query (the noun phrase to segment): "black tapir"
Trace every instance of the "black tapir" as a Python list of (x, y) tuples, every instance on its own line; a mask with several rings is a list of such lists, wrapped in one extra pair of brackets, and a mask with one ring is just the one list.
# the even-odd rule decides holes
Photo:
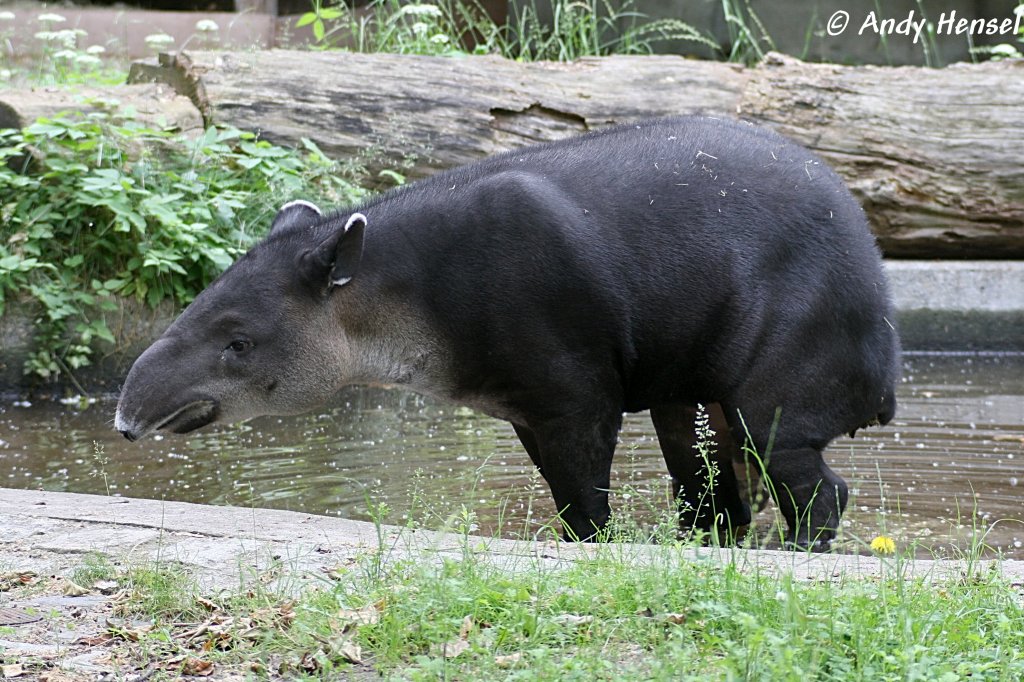
[[(847, 500), (847, 485), (823, 461), (822, 451), (835, 436), (891, 420), (900, 347), (880, 255), (861, 209), (839, 178), (817, 156), (776, 134), (743, 122), (689, 117), (644, 122), (505, 153), (383, 194), (347, 211), (327, 215), (303, 200), (284, 205), (267, 236), (212, 283), (135, 363), (124, 382), (114, 426), (131, 441), (161, 429), (183, 434), (208, 424), (309, 410), (349, 383), (389, 384), (451, 400), (511, 422), (530, 457), (548, 482), (569, 537), (589, 539), (608, 521), (610, 468), (623, 413), (649, 409), (680, 500), (682, 523), (707, 530), (750, 522), (745, 456), (752, 450), (762, 455), (793, 546), (827, 549)], [(723, 424), (715, 480), (693, 448), (696, 405), (710, 405)]]

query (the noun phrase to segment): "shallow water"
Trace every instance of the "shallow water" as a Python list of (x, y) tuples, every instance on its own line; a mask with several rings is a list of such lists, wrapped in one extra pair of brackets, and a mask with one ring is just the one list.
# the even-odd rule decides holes
[[(0, 402), (0, 487), (31, 488), (285, 509), (363, 519), (382, 514), (385, 521), (439, 527), (456, 522), (464, 505), (480, 533), (533, 534), (550, 521), (554, 509), (543, 480), (539, 480), (509, 425), (467, 410), (396, 390), (353, 388), (342, 393), (330, 408), (295, 418), (264, 418), (188, 436), (169, 435), (130, 444), (110, 427), (115, 402), (101, 399), (91, 404)], [(867, 540), (884, 531), (901, 542), (918, 541), (920, 554), (969, 547), (982, 535), (986, 544), (1010, 557), (1024, 559), (1024, 356), (920, 355), (907, 357), (899, 393), (900, 411), (892, 424), (835, 440), (825, 456), (848, 481), (853, 494), (844, 522), (841, 546), (850, 551), (862, 550)], [(613, 472), (613, 504), (647, 527), (666, 518), (670, 485), (648, 415), (627, 417)], [(763, 531), (774, 516), (772, 505), (757, 520)]]

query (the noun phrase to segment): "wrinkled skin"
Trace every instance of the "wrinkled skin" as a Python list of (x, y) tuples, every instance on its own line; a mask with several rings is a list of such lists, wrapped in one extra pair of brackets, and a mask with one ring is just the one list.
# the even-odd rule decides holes
[[(291, 202), (276, 216), (270, 234), (209, 287), (134, 364), (124, 384), (114, 426), (132, 441), (160, 429), (184, 434), (211, 423), (300, 412), (320, 404), (346, 384), (393, 384), (472, 407), (511, 423), (525, 449), (550, 486), (568, 538), (591, 539), (608, 522), (610, 469), (623, 412), (650, 410), (679, 502), (681, 527), (729, 536), (745, 526), (764, 501), (760, 472), (766, 470), (793, 547), (827, 549), (848, 499), (846, 483), (823, 461), (822, 450), (837, 436), (893, 418), (900, 349), (880, 256), (861, 209), (836, 175), (808, 151), (765, 129), (717, 119), (682, 118), (642, 123), (501, 155), (421, 181), (339, 214), (325, 216), (307, 202)], [(712, 468), (694, 455), (697, 404), (706, 405), (717, 436)], [(753, 450), (764, 462), (748, 461)]]

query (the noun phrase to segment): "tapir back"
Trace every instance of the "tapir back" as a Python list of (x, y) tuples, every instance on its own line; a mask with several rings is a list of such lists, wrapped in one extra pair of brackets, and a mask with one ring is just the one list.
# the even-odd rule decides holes
[(833, 436), (875, 418), (878, 394), (890, 391), (897, 372), (898, 346), (880, 256), (859, 206), (834, 173), (813, 154), (775, 134), (743, 123), (687, 118), (642, 124), (513, 152), (443, 174), (374, 202), (361, 209), (393, 230), (368, 237), (367, 253), (382, 256), (370, 269), (422, 279), (410, 292), (453, 352), (454, 395), (481, 393), (481, 383), (529, 393), (522, 383), (594, 385), (617, 396), (622, 410), (640, 410), (665, 400), (716, 402), (741, 385), (752, 364), (773, 356), (785, 373), (808, 375), (794, 380), (814, 383), (809, 374), (857, 376), (866, 396), (848, 396)]

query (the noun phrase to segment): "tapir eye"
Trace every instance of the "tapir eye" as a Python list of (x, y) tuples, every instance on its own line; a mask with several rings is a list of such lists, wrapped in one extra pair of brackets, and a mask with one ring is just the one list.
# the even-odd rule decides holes
[(227, 348), (235, 353), (242, 353), (250, 349), (252, 345), (248, 340), (235, 339), (229, 344)]

